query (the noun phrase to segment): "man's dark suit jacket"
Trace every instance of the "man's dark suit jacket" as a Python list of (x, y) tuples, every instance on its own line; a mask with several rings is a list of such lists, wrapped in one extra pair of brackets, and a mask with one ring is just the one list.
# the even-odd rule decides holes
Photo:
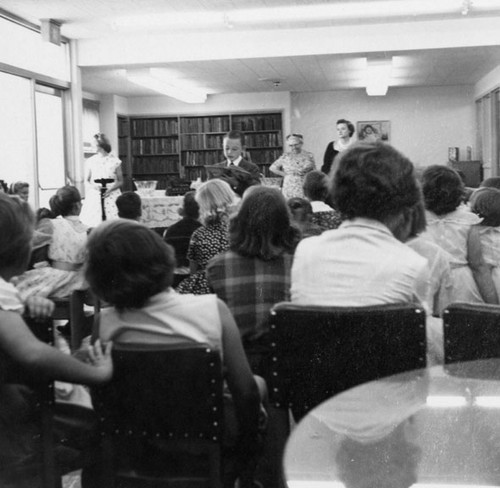
[[(231, 186), (235, 192), (241, 196), (247, 187), (260, 184), (260, 170), (257, 165), (242, 158), (238, 166), (228, 166), (227, 160), (213, 165), (216, 167), (226, 168), (227, 172), (222, 179), (225, 179)], [(244, 171), (237, 171), (242, 170)]]

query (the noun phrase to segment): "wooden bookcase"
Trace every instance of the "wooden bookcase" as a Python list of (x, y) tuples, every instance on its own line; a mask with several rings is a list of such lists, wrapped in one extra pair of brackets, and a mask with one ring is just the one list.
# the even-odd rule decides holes
[(122, 169), (124, 181), (123, 188), (124, 191), (131, 190), (133, 189), (132, 180), (131, 160), (129, 156), (130, 152), (129, 142), (130, 130), (130, 125), (129, 118), (125, 116), (119, 115), (117, 117), (118, 150), (118, 156), (122, 163)]
[(265, 113), (224, 114), (193, 116), (118, 117), (118, 129), (120, 149), (127, 149), (126, 153), (120, 154), (120, 159), (129, 161), (129, 171), (124, 173), (130, 182), (133, 178), (141, 180), (153, 179), (158, 180), (157, 189), (165, 189), (171, 179), (194, 180), (198, 177), (206, 179), (205, 165), (212, 165), (224, 160), (222, 147), (224, 134), (231, 130), (244, 131), (247, 153), (246, 157), (258, 165), (265, 176), (269, 176), (269, 166), (283, 153), (282, 113)]

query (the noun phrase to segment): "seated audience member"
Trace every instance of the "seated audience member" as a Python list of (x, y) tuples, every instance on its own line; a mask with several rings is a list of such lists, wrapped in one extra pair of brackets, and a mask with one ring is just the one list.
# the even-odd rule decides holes
[[(297, 304), (327, 306), (362, 306), (392, 303), (425, 303), (429, 278), (426, 260), (403, 243), (411, 236), (414, 210), (421, 202), (421, 191), (415, 177), (413, 164), (394, 148), (381, 142), (373, 143), (360, 143), (348, 149), (339, 156), (338, 167), (332, 182), (332, 192), (336, 207), (346, 219), (335, 232), (325, 232), (321, 235), (302, 240), (296, 250), (292, 271), (291, 300)], [(440, 360), (442, 344), (429, 343), (429, 353)], [(428, 333), (428, 340), (441, 336), (438, 323), (437, 330)], [(437, 325), (431, 325), (428, 318), (428, 329)]]
[(413, 229), (407, 242), (408, 246), (428, 260), (429, 274), (430, 278), (427, 297), (427, 303), (431, 309), (433, 317), (441, 317), (443, 311), (451, 302), (452, 281), (451, 280), (451, 270), (448, 253), (435, 243), (421, 237), (420, 235), (426, 228), (425, 211), (423, 203), (415, 210), (413, 222)]
[(206, 294), (211, 292), (207, 282), (205, 270), (208, 261), (213, 257), (229, 248), (229, 215), (236, 203), (236, 195), (232, 190), (228, 183), (219, 179), (213, 179), (204, 183), (196, 190), (195, 199), (199, 206), (202, 226), (195, 230), (191, 237), (187, 254), (190, 265), (190, 276), (182, 281), (177, 288), (178, 293)]
[(472, 203), (471, 210), (483, 219), (480, 223), (473, 227), (471, 232), (478, 233), (485, 264), (489, 267), (498, 296), (500, 297), (500, 189), (492, 187), (483, 187), (477, 191)]
[(305, 196), (311, 203), (313, 215), (311, 220), (323, 230), (336, 229), (341, 224), (342, 220), (340, 213), (325, 202), (330, 198), (328, 193), (328, 177), (322, 172), (316, 170), (306, 174), (303, 187)]
[[(4, 479), (10, 469), (0, 469), (0, 483), (1, 487), (41, 486), (42, 480), (38, 478), (37, 470), (22, 469), (24, 465), (34, 461), (33, 456), (39, 455), (39, 426), (36, 421), (34, 393), (29, 387), (6, 382), (11, 368), (17, 369), (21, 367), (32, 374), (46, 375), (50, 378), (86, 384), (95, 384), (105, 382), (111, 378), (112, 367), (109, 343), (104, 354), (98, 341), (89, 351), (88, 365), (37, 340), (26, 325), (21, 314), (27, 309), (27, 314), (33, 317), (49, 317), (53, 310), (53, 303), (42, 297), (31, 297), (24, 304), (15, 287), (9, 283), (11, 278), (23, 272), (29, 260), (33, 227), (33, 215), (27, 203), (0, 194), (0, 226), (3, 231), (0, 235), (0, 357), (2, 365), (2, 381), (0, 385), (0, 466), (11, 469), (11, 477)], [(56, 418), (55, 436), (58, 443), (62, 437), (71, 439), (58, 423)], [(85, 469), (82, 475), (82, 486), (92, 487), (96, 486), (88, 477), (89, 473)], [(79, 434), (85, 442), (90, 443), (90, 438), (83, 433)], [(81, 422), (74, 425), (83, 425), (84, 418)], [(86, 435), (90, 432), (88, 424)], [(91, 418), (93, 412), (87, 412)]]
[[(294, 249), (300, 237), (299, 232), (291, 223), (285, 200), (280, 190), (271, 187), (257, 186), (248, 189), (244, 194), (239, 212), (230, 220), (230, 249), (210, 260), (207, 269), (208, 284), (228, 306), (234, 316), (242, 338), (246, 354), (255, 373), (265, 375), (269, 371), (270, 347), (268, 340), (268, 316), (270, 308), (277, 302), (289, 299), (290, 279), (290, 271)], [(269, 412), (269, 429), (265, 443), (263, 460), (258, 465), (257, 477), (265, 486), (280, 487), (281, 465), (281, 457), (286, 439), (287, 421), (279, 410), (271, 408)]]
[(495, 188), (500, 190), (500, 177), (491, 177), (482, 181), (480, 185), (481, 188)]
[(174, 248), (177, 266), (174, 275), (174, 287), (178, 285), (180, 281), (189, 273), (189, 261), (187, 255), (190, 240), (192, 235), (201, 225), (199, 221), (199, 206), (195, 199), (195, 192), (191, 191), (184, 194), (183, 204), (179, 211), (182, 219), (166, 229), (163, 239)]
[(15, 195), (19, 196), (22, 200), (27, 201), (28, 201), (29, 197), (29, 183), (21, 181), (17, 181), (13, 183), (12, 183), (9, 188), (9, 194), (11, 195)]
[[(77, 188), (72, 186), (66, 186), (59, 189), (50, 200), (50, 205), (53, 219), (41, 219), (37, 226), (39, 240), (48, 244), (47, 254), (48, 261), (36, 263), (35, 268), (16, 278), (14, 282), (20, 294), (24, 298), (35, 295), (47, 297), (67, 297), (75, 290), (87, 288), (81, 269), (84, 261), (85, 249), (88, 228), (80, 221), (79, 216), (82, 207), (80, 194)], [(46, 241), (42, 240), (43, 236), (47, 237)]]
[(498, 296), (491, 277), (491, 273), (483, 258), (479, 234), (471, 229), (481, 221), (479, 217), (471, 212), (462, 204), (464, 187), (461, 179), (455, 170), (446, 166), (435, 165), (427, 167), (422, 176), (422, 185), (426, 210), (427, 228), (422, 237), (437, 244), (448, 253), (451, 267), (451, 275), (452, 283), (451, 302), (466, 302), (479, 303), (484, 302), (494, 304), (498, 304)]
[(293, 224), (300, 230), (302, 238), (306, 238), (315, 235), (321, 234), (323, 230), (312, 220), (313, 216), (313, 210), (310, 202), (302, 198), (291, 198), (286, 201), (291, 214)]
[(118, 210), (118, 217), (126, 219), (139, 221), (142, 215), (142, 202), (140, 196), (135, 192), (131, 191), (127, 191), (120, 194), (117, 198), (115, 203)]
[(284, 198), (279, 190), (269, 187), (259, 186), (248, 189), (244, 196), (239, 211), (231, 220), (230, 225), (229, 250), (212, 258), (207, 267), (207, 277), (210, 288), (228, 305), (236, 320), (246, 350), (251, 352), (253, 343), (260, 344), (264, 343), (268, 332), (267, 323), (269, 310), (275, 303), (289, 299), (290, 271), (294, 249), (300, 237), (298, 230), (292, 227)]
[(86, 276), (92, 289), (97, 296), (112, 306), (101, 312), (98, 334), (105, 343), (124, 327), (133, 327), (140, 334), (141, 328), (147, 329), (147, 324), (163, 328), (175, 344), (207, 344), (220, 352), (224, 362), (227, 382), (234, 401), (238, 423), (238, 432), (226, 432), (228, 438), (239, 439), (238, 452), (245, 453), (246, 461), (250, 460), (257, 449), (259, 434), (258, 426), (260, 403), (259, 391), (245, 356), (239, 333), (233, 318), (226, 305), (213, 294), (203, 296), (179, 295), (171, 287), (175, 262), (173, 250), (153, 231), (138, 223), (122, 220), (116, 220), (99, 225), (89, 237)]

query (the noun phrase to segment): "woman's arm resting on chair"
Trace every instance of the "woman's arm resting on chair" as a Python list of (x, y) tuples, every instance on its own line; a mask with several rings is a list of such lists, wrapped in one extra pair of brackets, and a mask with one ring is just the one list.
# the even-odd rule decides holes
[(0, 348), (16, 362), (32, 371), (36, 371), (58, 380), (69, 382), (88, 384), (97, 384), (110, 380), (112, 373), (111, 348), (109, 344), (104, 352), (98, 341), (89, 352), (90, 364), (85, 364), (70, 356), (62, 353), (56, 349), (38, 340), (29, 329), (20, 315), (14, 312), (0, 311)]

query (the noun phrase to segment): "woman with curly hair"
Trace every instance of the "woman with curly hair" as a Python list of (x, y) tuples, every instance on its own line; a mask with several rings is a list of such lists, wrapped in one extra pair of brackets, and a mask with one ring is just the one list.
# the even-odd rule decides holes
[(479, 234), (477, 226), (481, 221), (480, 217), (470, 212), (462, 203), (464, 191), (464, 185), (458, 173), (450, 167), (437, 165), (427, 167), (422, 176), (422, 182), (425, 206), (427, 211), (427, 230), (421, 236), (436, 243), (448, 253), (452, 270), (451, 274), (452, 284), (451, 297), (452, 301), (498, 304), (498, 296), (491, 277), (491, 273), (483, 258)]
[(500, 190), (492, 186), (483, 186), (474, 192), (474, 198), (471, 204), (471, 210), (482, 218), (482, 222), (473, 231), (478, 232), (481, 244), (481, 248), (485, 262), (490, 268), (493, 282), (500, 297)]
[(342, 153), (333, 181), (333, 197), (337, 208), (346, 219), (339, 228), (301, 241), (297, 248), (292, 271), (292, 301), (309, 305), (340, 306), (360, 306), (387, 303), (410, 302), (419, 295), (419, 287), (427, 282), (426, 261), (404, 244), (411, 232), (414, 209), (421, 201), (421, 192), (415, 177), (413, 164), (395, 149), (382, 143), (360, 143)]
[[(416, 231), (416, 218), (423, 202), (420, 187), (416, 179), (413, 164), (404, 156), (388, 144), (377, 142), (373, 143), (357, 143), (340, 156), (332, 184), (332, 192), (336, 207), (346, 219), (337, 230), (324, 231), (321, 235), (302, 240), (297, 247), (292, 268), (291, 299), (297, 305), (338, 306), (361, 306), (406, 303), (421, 303), (429, 310), (427, 304), (429, 277), (428, 261), (404, 244)], [(441, 323), (427, 318), (428, 355), (430, 362), (440, 362), (442, 358), (442, 341)]]
[(196, 191), (195, 199), (199, 206), (201, 226), (192, 234), (187, 255), (189, 262), (191, 275), (180, 283), (176, 291), (180, 293), (207, 294), (211, 292), (207, 282), (205, 270), (207, 264), (210, 259), (218, 254), (227, 250), (229, 246), (228, 232), (229, 222), (229, 215), (236, 203), (237, 197), (227, 182), (219, 179), (213, 179), (202, 184)]

